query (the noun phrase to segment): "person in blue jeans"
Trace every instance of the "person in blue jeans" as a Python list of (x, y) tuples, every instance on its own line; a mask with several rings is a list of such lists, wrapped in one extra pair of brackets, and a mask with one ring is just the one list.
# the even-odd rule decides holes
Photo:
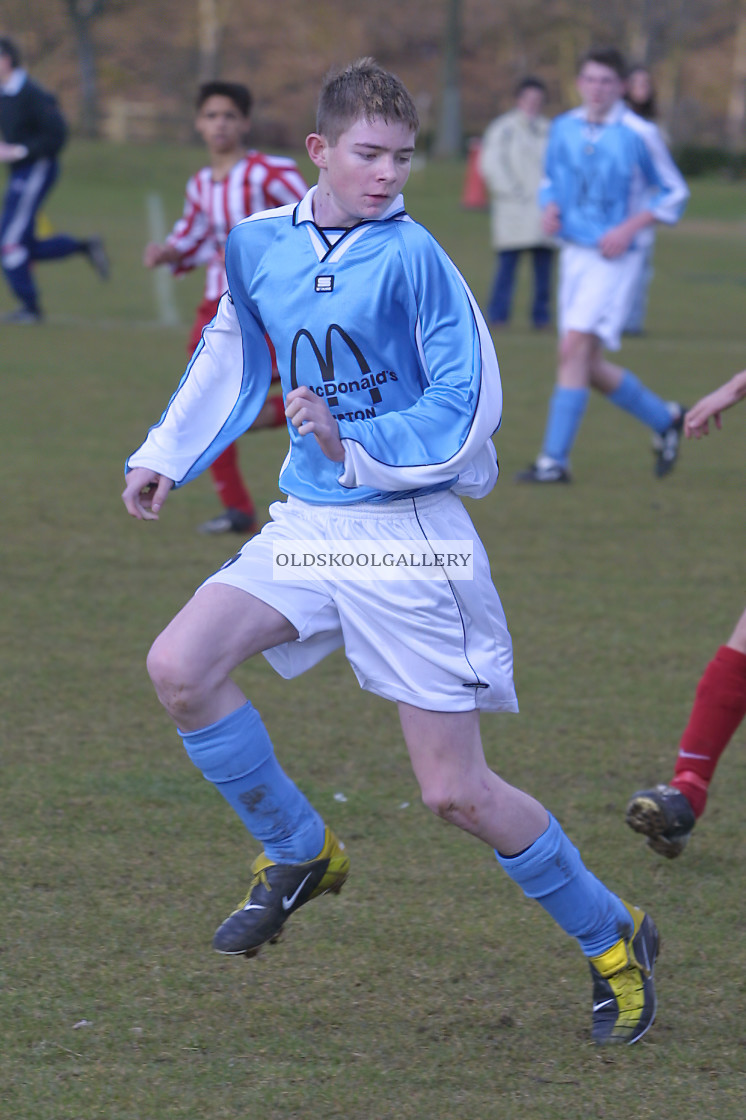
[(54, 96), (30, 79), (21, 65), (20, 51), (11, 39), (0, 37), (0, 161), (9, 164), (9, 177), (0, 217), (0, 258), (4, 275), (21, 306), (1, 318), (4, 323), (28, 324), (42, 321), (42, 312), (31, 265), (36, 261), (61, 259), (74, 254), (83, 254), (102, 279), (108, 278), (108, 260), (100, 238), (79, 239), (64, 233), (41, 239), (36, 236), (36, 221), (42, 203), (54, 185), (59, 175), (58, 155), (67, 138), (67, 127)]
[(550, 124), (542, 114), (547, 89), (540, 79), (528, 75), (517, 85), (513, 108), (493, 121), (486, 130), (480, 151), (479, 169), (490, 194), (492, 243), (497, 253), (497, 267), (486, 316), (493, 326), (502, 326), (510, 320), (513, 295), (519, 259), (525, 251), (531, 253), (534, 281), (530, 323), (539, 330), (548, 327), (550, 320), (551, 281), (555, 242), (542, 229), (538, 197)]
[(531, 304), (531, 325), (539, 331), (550, 325), (550, 311), (553, 252), (549, 247), (535, 246), (528, 249), (505, 249), (498, 253), (498, 265), (488, 306), (488, 319), (492, 326), (501, 326), (510, 321), (513, 295), (517, 276), (517, 267), (524, 252), (528, 251), (531, 255), (533, 271), (533, 298)]

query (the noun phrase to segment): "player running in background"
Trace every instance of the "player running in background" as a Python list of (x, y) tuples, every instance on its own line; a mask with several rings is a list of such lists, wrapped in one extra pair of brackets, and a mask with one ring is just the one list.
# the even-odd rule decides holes
[(656, 221), (672, 224), (679, 220), (689, 192), (656, 126), (631, 112), (621, 99), (624, 91), (625, 65), (620, 53), (612, 49), (591, 50), (580, 62), (577, 80), (582, 106), (558, 117), (552, 125), (546, 157), (546, 176), (540, 193), (545, 233), (562, 238), (558, 300), (559, 349), (557, 373), (540, 454), (528, 469), (516, 475), (516, 481), (535, 483), (569, 483), (569, 457), (593, 388), (654, 431), (655, 474), (661, 478), (673, 468), (678, 452), (684, 409), (676, 403), (664, 401), (627, 370), (604, 359), (603, 349), (619, 350), (621, 335), (644, 262), (644, 250), (638, 245), (637, 235)]
[[(305, 796), (281, 769), (262, 719), (230, 675), (237, 666), (260, 651), (285, 679), (298, 675), (342, 645), (361, 686), (397, 704), (405, 741), (424, 802), (435, 813), (491, 846), (508, 875), (581, 944), (593, 977), (593, 1038), (598, 1042), (635, 1043), (655, 1017), (653, 970), (659, 939), (651, 917), (622, 901), (589, 872), (559, 824), (538, 801), (499, 778), (486, 764), (480, 733), (480, 711), (516, 711), (510, 635), (484, 550), (459, 495), (489, 494), (498, 476), (492, 435), (500, 424), (502, 399), (499, 370), (488, 327), (462, 277), (431, 235), (406, 214), (401, 192), (409, 173), (419, 119), (407, 89), (367, 58), (326, 79), (318, 107), (317, 131), (306, 139), (319, 181), (298, 205), (248, 219), (230, 233), (226, 255), (229, 289), (161, 420), (129, 460), (124, 504), (136, 519), (156, 519), (171, 488), (195, 477), (214, 453), (248, 427), (263, 405), (272, 373), (264, 335), (274, 340), (290, 424), (290, 448), (279, 478), (288, 501), (272, 504), (271, 521), (199, 589), (153, 645), (147, 664), (159, 697), (180, 730), (188, 756), (226, 799), (261, 846), (247, 896), (217, 930), (212, 945), (221, 953), (254, 956), (264, 943), (276, 941), (288, 916), (318, 894), (340, 889), (348, 873), (350, 857)], [(363, 565), (356, 580), (289, 572), (278, 561), (297, 545), (297, 554), (328, 550), (408, 556), (411, 547), (426, 560), (438, 554), (448, 540), (460, 540), (473, 558), (473, 579), (421, 578), (374, 579)]]
[[(709, 787), (720, 757), (746, 714), (746, 611), (744, 611), (727, 643), (720, 647), (708, 665), (698, 685), (690, 718), (681, 740), (671, 782), (634, 793), (627, 807), (626, 820), (630, 827), (648, 837), (648, 844), (655, 852), (673, 859), (681, 853), (706, 805)], [(701, 399), (686, 415), (684, 429), (687, 437), (698, 439), (709, 433), (709, 421), (713, 418), (717, 429), (721, 428), (721, 413), (746, 397), (746, 370), (737, 374), (718, 389)]]
[[(206, 268), (204, 297), (198, 307), (188, 343), (188, 353), (192, 355), (207, 324), (216, 316), (219, 301), (227, 287), (224, 260), (225, 243), (230, 230), (248, 215), (298, 201), (308, 189), (293, 160), (246, 149), (246, 137), (249, 130), (252, 96), (244, 84), (212, 80), (200, 86), (196, 100), (196, 127), (207, 148), (210, 162), (187, 182), (184, 212), (164, 244), (149, 243), (144, 252), (144, 264), (150, 268), (168, 264), (177, 275), (204, 264)], [(245, 535), (256, 530), (257, 522), (253, 499), (239, 472), (237, 446), (231, 443), (210, 466), (214, 486), (224, 511), (199, 527), (205, 533), (239, 532)], [(278, 427), (286, 424), (282, 395), (270, 396), (251, 427), (255, 428)]]
[(5, 278), (21, 306), (2, 317), (1, 322), (11, 324), (33, 324), (42, 321), (43, 315), (31, 266), (34, 262), (59, 259), (82, 253), (103, 280), (109, 276), (109, 263), (100, 238), (78, 239), (64, 233), (42, 238), (37, 237), (36, 224), (40, 207), (57, 180), (59, 173), (58, 155), (66, 142), (67, 126), (54, 96), (31, 79), (21, 65), (20, 50), (10, 38), (0, 38), (0, 161), (9, 164), (9, 175), (0, 218), (0, 255)]

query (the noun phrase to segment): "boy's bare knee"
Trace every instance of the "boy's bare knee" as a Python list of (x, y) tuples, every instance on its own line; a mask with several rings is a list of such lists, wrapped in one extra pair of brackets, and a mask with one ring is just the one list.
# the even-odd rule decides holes
[(450, 784), (444, 786), (437, 784), (429, 784), (421, 788), (421, 796), (424, 805), (437, 816), (443, 819), (453, 821), (459, 819), (463, 811), (462, 805), (463, 799), (459, 790)]
[(148, 653), (146, 661), (146, 668), (153, 685), (157, 689), (167, 681), (173, 674), (171, 670), (170, 660), (159, 637), (155, 640)]
[(159, 638), (153, 644), (148, 654), (146, 664), (148, 673), (160, 701), (172, 715), (188, 711), (198, 701), (201, 690), (200, 683), (192, 679), (187, 667), (170, 646)]
[(421, 799), (426, 808), (427, 808), (436, 815), (442, 817), (444, 814), (443, 810), (445, 805), (444, 799), (434, 790), (422, 788), (421, 791)]
[(593, 355), (593, 336), (582, 332), (571, 330), (562, 337), (559, 343), (559, 355), (561, 361), (580, 361), (591, 362)]
[(470, 833), (478, 834), (484, 815), (482, 806), (473, 798), (450, 791), (437, 792), (433, 791), (427, 792), (423, 791), (423, 801), (428, 808), (440, 818), (449, 823)]
[(502, 815), (503, 808), (502, 787), (499, 780), (486, 766), (466, 775), (461, 772), (454, 774), (435, 775), (421, 784), (421, 797), (425, 806), (437, 816), (469, 832), (478, 832), (480, 824), (487, 820), (494, 820)]

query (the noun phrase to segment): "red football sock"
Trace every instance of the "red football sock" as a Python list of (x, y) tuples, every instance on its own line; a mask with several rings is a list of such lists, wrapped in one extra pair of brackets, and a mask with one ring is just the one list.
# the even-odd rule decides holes
[(686, 796), (697, 818), (704, 812), (709, 785), (721, 755), (746, 714), (746, 655), (728, 646), (721, 646), (703, 674), (696, 691), (694, 704), (690, 718), (681, 740), (671, 784)]
[(250, 494), (241, 477), (238, 465), (238, 452), (234, 442), (209, 466), (215, 490), (224, 507), (238, 510), (252, 517), (255, 513), (255, 508)]

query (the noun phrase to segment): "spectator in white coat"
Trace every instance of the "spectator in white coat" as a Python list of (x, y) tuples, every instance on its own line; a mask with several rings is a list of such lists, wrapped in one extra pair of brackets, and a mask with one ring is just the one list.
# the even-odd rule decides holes
[(497, 269), (486, 317), (495, 326), (505, 325), (509, 320), (519, 258), (525, 250), (532, 254), (534, 280), (531, 321), (534, 328), (543, 329), (549, 325), (554, 241), (543, 232), (538, 197), (549, 130), (549, 120), (541, 114), (546, 98), (546, 87), (540, 79), (528, 76), (516, 87), (514, 107), (491, 122), (484, 135), (480, 156), (480, 171), (490, 194), (492, 243), (497, 253)]

